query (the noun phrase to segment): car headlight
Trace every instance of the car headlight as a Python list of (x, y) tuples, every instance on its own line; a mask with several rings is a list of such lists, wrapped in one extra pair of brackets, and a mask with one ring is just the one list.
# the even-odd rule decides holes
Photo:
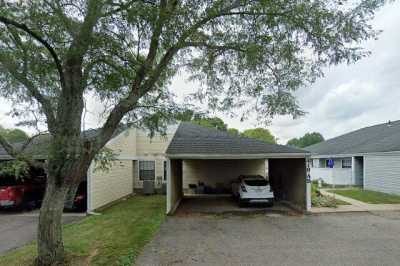
[(247, 190), (245, 186), (243, 185), (241, 185), (241, 188), (243, 192), (247, 192)]

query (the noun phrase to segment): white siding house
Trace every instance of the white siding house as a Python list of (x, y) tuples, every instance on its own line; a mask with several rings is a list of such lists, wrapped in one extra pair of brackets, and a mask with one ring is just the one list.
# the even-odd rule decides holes
[[(320, 158), (315, 158), (315, 156), (312, 160), (313, 162), (311, 166), (310, 173), (312, 180), (322, 180), (324, 183), (338, 185), (356, 185), (357, 183), (356, 173), (353, 168), (354, 162), (353, 157), (335, 158), (328, 157)], [(329, 159), (333, 160), (334, 164), (332, 168), (329, 167), (327, 163)]]
[[(332, 139), (305, 148), (311, 152), (312, 164), (310, 172), (312, 180), (321, 179), (328, 184), (353, 185), (358, 185), (363, 187), (364, 189), (396, 194), (400, 194), (400, 121), (395, 121), (360, 129)], [(326, 162), (329, 159), (334, 160), (334, 168), (328, 168)]]

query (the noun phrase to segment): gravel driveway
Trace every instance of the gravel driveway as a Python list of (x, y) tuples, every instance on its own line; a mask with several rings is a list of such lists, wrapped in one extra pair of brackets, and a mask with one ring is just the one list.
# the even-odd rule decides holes
[[(0, 212), (0, 255), (4, 253), (9, 250), (22, 246), (28, 243), (36, 238), (37, 227), (38, 221), (38, 210), (19, 214), (17, 213), (12, 214), (5, 212)], [(66, 214), (63, 218), (64, 223), (69, 223), (83, 218), (82, 214)]]
[(155, 238), (145, 248), (136, 261), (136, 265), (286, 265), (399, 265), (400, 257), (400, 212), (383, 212), (379, 213), (366, 213), (338, 214), (303, 216), (256, 215), (250, 216), (204, 216), (168, 217)]

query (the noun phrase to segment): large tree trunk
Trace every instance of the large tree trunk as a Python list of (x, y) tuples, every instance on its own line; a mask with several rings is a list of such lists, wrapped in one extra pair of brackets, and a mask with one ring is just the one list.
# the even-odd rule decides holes
[(64, 201), (68, 188), (65, 186), (58, 186), (53, 182), (48, 182), (47, 188), (40, 212), (38, 231), (38, 255), (37, 264), (41, 266), (59, 265), (63, 265), (64, 261), (64, 251), (62, 235), (62, 216), (64, 205)]

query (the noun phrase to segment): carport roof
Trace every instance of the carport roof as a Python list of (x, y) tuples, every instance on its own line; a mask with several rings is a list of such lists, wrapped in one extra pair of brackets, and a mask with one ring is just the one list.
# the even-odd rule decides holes
[(184, 155), (187, 157), (193, 156), (210, 155), (231, 155), (235, 156), (246, 155), (300, 155), (305, 156), (308, 152), (304, 150), (294, 148), (282, 145), (266, 143), (262, 141), (250, 138), (239, 136), (234, 136), (222, 131), (197, 125), (187, 122), (181, 122), (166, 152), (169, 157), (176, 157), (179, 155)]

